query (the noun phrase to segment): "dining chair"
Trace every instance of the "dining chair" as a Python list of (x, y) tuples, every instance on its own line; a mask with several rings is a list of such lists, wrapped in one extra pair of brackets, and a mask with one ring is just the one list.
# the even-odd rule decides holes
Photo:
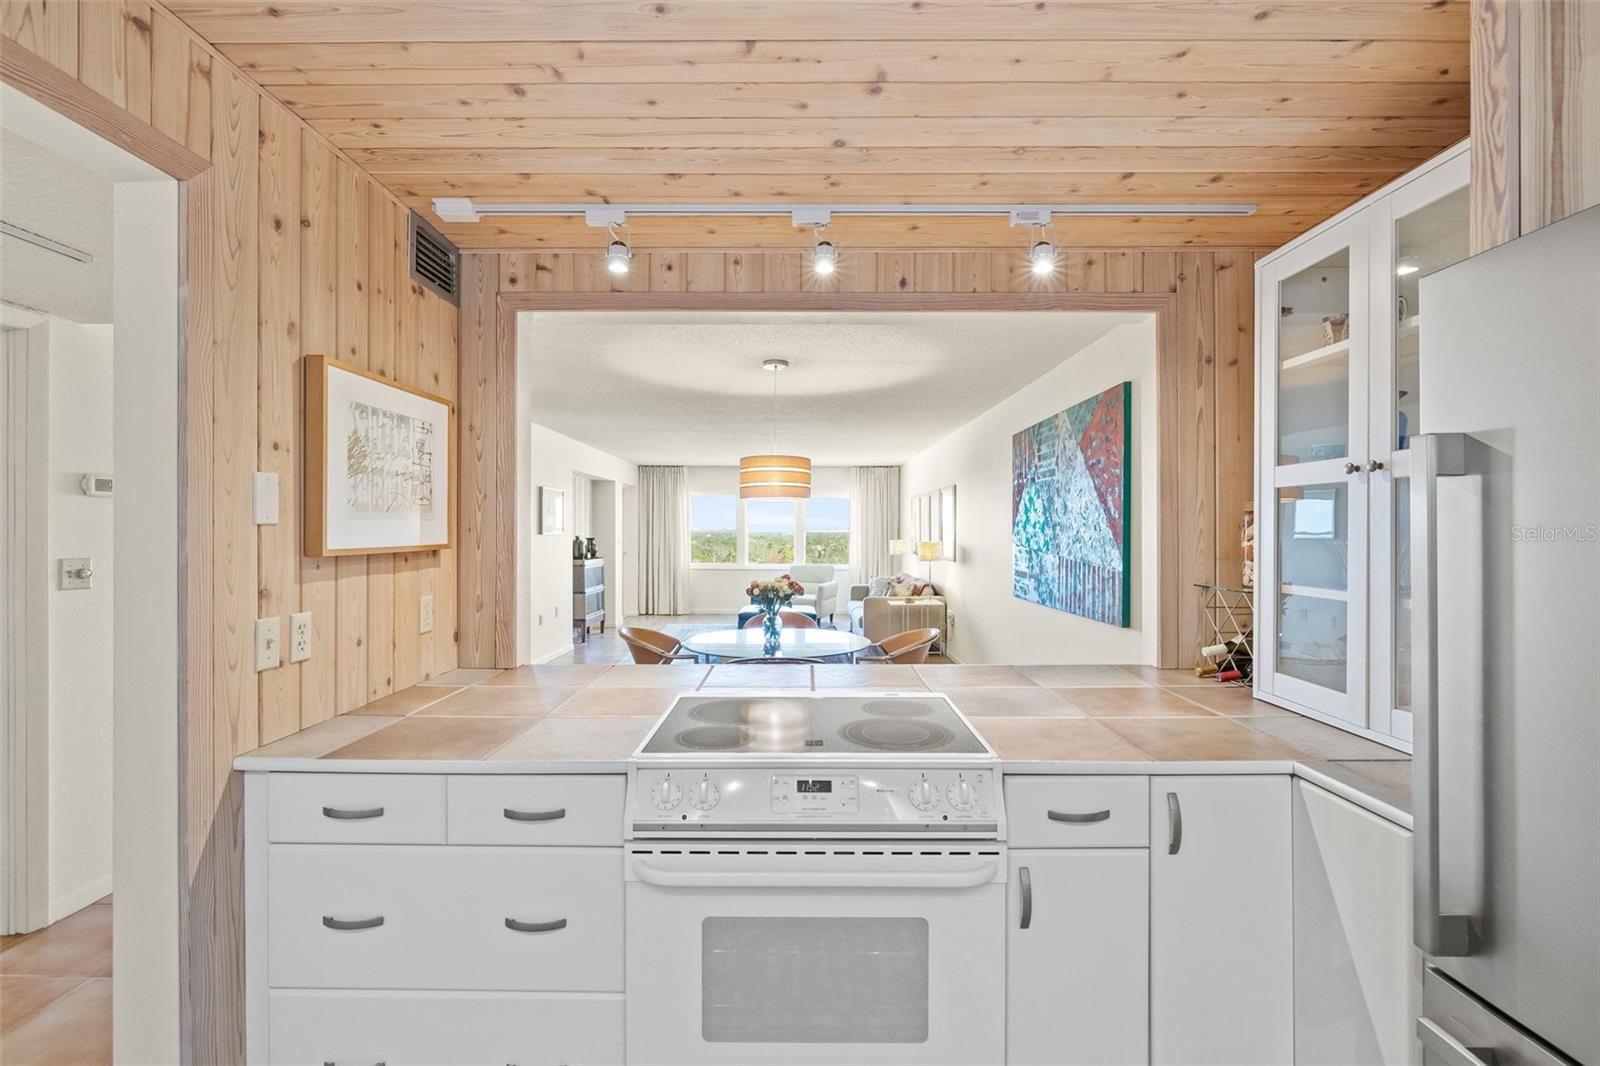
[[(818, 623), (812, 616), (792, 611), (780, 610), (779, 616), (783, 626), (791, 628), (818, 628)], [(745, 623), (744, 629), (760, 628), (765, 617), (765, 613), (758, 613)]]
[(939, 639), (940, 631), (934, 627), (900, 632), (884, 639), (875, 646), (876, 651), (869, 649), (857, 655), (856, 662), (901, 663), (926, 663), (931, 646)]
[(678, 660), (697, 660), (696, 656), (691, 653), (680, 652), (681, 644), (678, 638), (666, 633), (642, 627), (621, 627), (617, 632), (627, 646), (634, 663), (647, 665), (668, 664)]

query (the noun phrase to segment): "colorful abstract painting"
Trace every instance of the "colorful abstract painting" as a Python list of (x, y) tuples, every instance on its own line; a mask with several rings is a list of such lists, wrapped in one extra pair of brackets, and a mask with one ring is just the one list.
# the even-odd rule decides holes
[(1130, 426), (1131, 382), (1124, 382), (1013, 435), (1012, 525), (1013, 529), (1013, 589), (1015, 597), (1116, 626), (1130, 625), (1128, 517), (1131, 449)]

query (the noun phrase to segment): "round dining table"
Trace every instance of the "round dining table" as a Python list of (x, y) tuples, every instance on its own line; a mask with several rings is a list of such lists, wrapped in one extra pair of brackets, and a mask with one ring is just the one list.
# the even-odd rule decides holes
[(767, 652), (762, 627), (714, 630), (683, 637), (682, 647), (704, 661), (717, 662), (771, 658), (803, 659), (813, 661), (852, 661), (855, 655), (871, 646), (871, 642), (859, 634), (839, 630), (807, 627), (785, 627), (780, 630), (780, 644), (775, 652)]

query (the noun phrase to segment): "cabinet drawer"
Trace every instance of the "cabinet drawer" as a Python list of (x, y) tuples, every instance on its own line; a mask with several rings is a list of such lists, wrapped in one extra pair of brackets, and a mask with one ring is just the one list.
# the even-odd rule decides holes
[(626, 778), (620, 775), (571, 775), (559, 776), (461, 775), (448, 778), (447, 841), (452, 844), (497, 845), (562, 845), (621, 846)]
[(313, 1066), (384, 1063), (393, 1066), (447, 1063), (534, 1066), (621, 1064), (624, 1058), (624, 1005), (621, 996), (551, 996), (475, 993), (289, 992), (273, 992), (269, 998), (270, 1062), (276, 1066)]
[(275, 988), (454, 989), (583, 992), (613, 992), (623, 990), (623, 878), (621, 849), (365, 847), (272, 845), (268, 858), (269, 985)]
[(1010, 847), (1143, 847), (1148, 845), (1148, 778), (1141, 776), (1029, 776), (1008, 776), (1003, 780)]
[(445, 839), (445, 778), (441, 775), (275, 773), (268, 776), (268, 836), (272, 842), (299, 843), (443, 843)]

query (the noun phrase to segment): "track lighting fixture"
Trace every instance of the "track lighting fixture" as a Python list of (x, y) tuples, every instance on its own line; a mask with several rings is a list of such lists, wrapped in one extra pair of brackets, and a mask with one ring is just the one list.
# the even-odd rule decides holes
[(605, 252), (605, 262), (607, 270), (614, 275), (624, 275), (628, 273), (630, 268), (631, 252), (628, 244), (617, 235), (614, 229), (609, 229), (612, 239)]
[(812, 270), (818, 276), (831, 276), (835, 272), (837, 265), (837, 251), (834, 245), (822, 237), (820, 227), (817, 234), (819, 238), (813, 251), (812, 260)]
[(1047, 240), (1041, 239), (1032, 244), (1029, 253), (1029, 260), (1032, 273), (1036, 276), (1041, 277), (1048, 276), (1056, 270), (1057, 258), (1055, 247)]

